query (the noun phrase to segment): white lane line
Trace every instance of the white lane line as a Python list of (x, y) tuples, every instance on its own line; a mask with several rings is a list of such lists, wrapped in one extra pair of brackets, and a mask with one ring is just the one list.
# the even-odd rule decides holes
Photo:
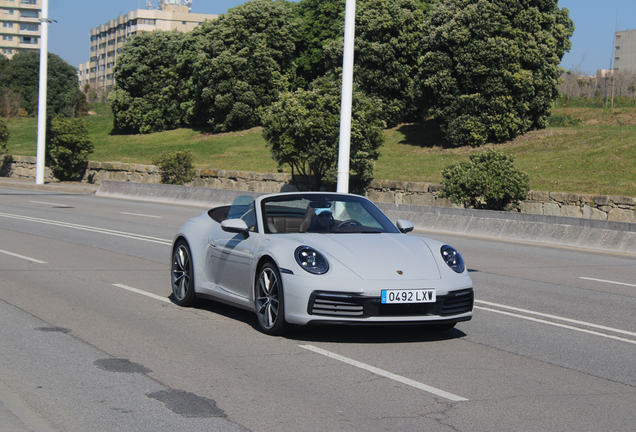
[(146, 296), (156, 300), (158, 300), (166, 303), (173, 304), (168, 298), (160, 296), (144, 291), (128, 286), (121, 284), (111, 284), (114, 286), (128, 291)]
[(157, 218), (161, 219), (162, 218), (161, 216), (151, 215), (141, 214), (125, 212), (120, 212), (120, 214), (135, 216), (151, 218)]
[(456, 402), (467, 401), (468, 399), (447, 392), (427, 385), (404, 377), (354, 360), (311, 345), (298, 345), (300, 347), (321, 355), (334, 359), (370, 372), (416, 388), (424, 391)]
[(167, 245), (173, 244), (170, 240), (140, 235), (132, 233), (123, 232), (101, 228), (86, 226), (75, 224), (37, 218), (17, 215), (2, 213), (0, 213), (0, 217), (10, 218), (32, 222), (45, 224), (93, 232), (110, 235), (129, 238), (144, 241)]
[(39, 204), (54, 206), (68, 208), (72, 208), (65, 204), (61, 204), (46, 202), (34, 201), (30, 201), (28, 202)]
[[(616, 340), (633, 344), (636, 344), (636, 340), (628, 339), (582, 328), (526, 316), (521, 314), (494, 309), (488, 307), (476, 306), (474, 308), (536, 322), (577, 331)], [(629, 336), (636, 337), (636, 333), (628, 331), (599, 325), (557, 316), (532, 311), (483, 301), (475, 300), (475, 303), (479, 303), (518, 312), (529, 314), (579, 325), (598, 329), (621, 334)]]
[(29, 257), (21, 255), (6, 251), (2, 250), (0, 250), (0, 254), (1, 253), (15, 257), (25, 260), (40, 264), (47, 264), (47, 262), (39, 260)]
[(584, 277), (578, 277), (581, 279), (586, 280), (599, 282), (625, 286), (636, 287), (636, 284), (632, 284), (620, 282), (605, 280), (592, 278)]
[(549, 325), (576, 331), (606, 338), (628, 343), (636, 345), (636, 340), (632, 340), (616, 336), (585, 329), (564, 324), (556, 323), (531, 317), (516, 314), (499, 310), (477, 306), (476, 308), (484, 310), (514, 317)]

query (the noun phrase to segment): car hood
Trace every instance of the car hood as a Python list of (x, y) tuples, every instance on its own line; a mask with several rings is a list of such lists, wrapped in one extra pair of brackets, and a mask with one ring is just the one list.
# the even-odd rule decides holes
[(398, 234), (375, 233), (371, 234), (310, 234), (298, 240), (305, 244), (313, 247), (326, 256), (329, 261), (335, 260), (355, 273), (359, 278), (369, 280), (381, 280), (401, 278), (405, 280), (427, 280), (440, 278), (440, 273), (435, 259), (429, 247), (422, 238)]

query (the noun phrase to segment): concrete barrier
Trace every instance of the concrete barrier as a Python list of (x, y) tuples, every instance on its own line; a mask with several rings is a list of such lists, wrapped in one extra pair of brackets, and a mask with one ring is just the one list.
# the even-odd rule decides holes
[[(623, 253), (636, 254), (636, 223), (617, 222), (556, 216), (551, 216), (521, 213), (398, 204), (375, 203), (391, 220), (404, 219), (411, 221), (418, 230), (464, 234), (473, 236), (566, 246)], [(204, 207), (211, 207), (229, 204), (239, 195), (249, 195), (256, 197), (264, 194), (253, 192), (231, 191), (230, 190), (109, 181), (103, 181), (95, 194), (99, 196), (160, 202), (167, 202)]]

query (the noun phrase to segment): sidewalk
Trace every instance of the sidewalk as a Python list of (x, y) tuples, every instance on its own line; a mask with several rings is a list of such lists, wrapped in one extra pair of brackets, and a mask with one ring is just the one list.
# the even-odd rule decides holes
[(0, 187), (19, 189), (37, 190), (64, 193), (77, 194), (94, 195), (99, 186), (76, 182), (51, 182), (41, 185), (37, 185), (34, 179), (18, 179), (6, 177), (0, 177)]

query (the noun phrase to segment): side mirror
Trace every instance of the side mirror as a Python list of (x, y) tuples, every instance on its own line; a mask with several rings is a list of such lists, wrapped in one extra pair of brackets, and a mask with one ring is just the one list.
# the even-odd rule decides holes
[(403, 233), (407, 233), (413, 231), (414, 227), (413, 223), (403, 219), (397, 219), (396, 224), (397, 228)]
[(249, 237), (249, 233), (247, 224), (241, 219), (227, 219), (221, 222), (221, 226), (222, 230), (227, 232), (234, 233), (238, 233), (242, 235), (245, 240)]

